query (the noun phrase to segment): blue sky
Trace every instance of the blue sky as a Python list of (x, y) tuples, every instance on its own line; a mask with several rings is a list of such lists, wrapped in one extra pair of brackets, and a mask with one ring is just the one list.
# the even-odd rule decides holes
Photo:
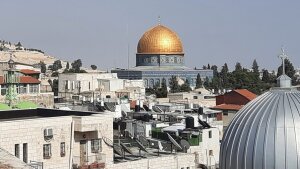
[(226, 61), (232, 69), (236, 62), (241, 62), (242, 66), (250, 67), (254, 59), (257, 59), (260, 68), (276, 69), (280, 62), (277, 56), (280, 52), (280, 48), (283, 44), (295, 67), (300, 67), (300, 24), (299, 20), (300, 12), (300, 1), (292, 0), (287, 1), (279, 0), (260, 0), (242, 1), (226, 0), (221, 1), (209, 0), (153, 0), (149, 1), (139, 0), (80, 0), (28, 0), (24, 1), (10, 0), (1, 0), (0, 5), (1, 16), (0, 33), (0, 38), (14, 42), (21, 41), (24, 46), (41, 49), (47, 53), (61, 59), (71, 61), (81, 58), (85, 66), (93, 64), (104, 70), (116, 67), (127, 68), (127, 47), (129, 43), (130, 67), (135, 66), (135, 59), (136, 47), (139, 39), (146, 30), (157, 24), (157, 17), (161, 16), (162, 24), (177, 32), (184, 44), (185, 60), (187, 67), (201, 67), (208, 63), (221, 67)]

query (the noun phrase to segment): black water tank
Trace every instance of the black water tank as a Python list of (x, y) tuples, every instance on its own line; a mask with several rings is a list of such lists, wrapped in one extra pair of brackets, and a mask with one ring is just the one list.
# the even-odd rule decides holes
[(194, 118), (192, 117), (186, 117), (185, 121), (186, 119), (186, 128), (194, 128)]
[(203, 107), (199, 107), (198, 112), (199, 115), (202, 115), (203, 113)]

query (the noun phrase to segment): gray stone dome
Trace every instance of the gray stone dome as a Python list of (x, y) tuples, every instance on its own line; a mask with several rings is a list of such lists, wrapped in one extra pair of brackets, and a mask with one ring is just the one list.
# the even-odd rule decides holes
[(220, 168), (223, 169), (300, 169), (300, 92), (292, 88), (275, 88), (261, 95), (244, 106), (236, 115), (225, 132), (221, 145), (220, 162)]

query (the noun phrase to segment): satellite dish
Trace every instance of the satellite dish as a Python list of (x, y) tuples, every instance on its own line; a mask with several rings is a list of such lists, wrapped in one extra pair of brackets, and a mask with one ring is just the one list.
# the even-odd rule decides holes
[(123, 152), (121, 147), (117, 144), (114, 144), (113, 147), (114, 153), (118, 154), (118, 155), (122, 156)]
[(141, 150), (148, 153), (148, 152), (144, 146), (142, 145), (143, 144), (138, 141), (138, 140), (134, 140), (136, 141), (139, 148)]
[(172, 138), (173, 137), (168, 134), (170, 133), (167, 133), (168, 136), (173, 145), (178, 149), (182, 150), (181, 146)]
[(133, 152), (127, 147), (122, 143), (120, 143), (121, 147), (125, 150), (124, 151), (130, 154), (133, 154)]
[(189, 142), (183, 139), (180, 141), (181, 148), (182, 147), (185, 153), (186, 151), (187, 150), (191, 147), (190, 146)]
[(149, 142), (148, 144), (148, 141), (144, 136), (140, 135), (138, 139), (140, 143), (144, 146), (148, 146)]
[(114, 147), (112, 140), (111, 140), (108, 138), (103, 136), (102, 138), (105, 144), (106, 144), (111, 147)]

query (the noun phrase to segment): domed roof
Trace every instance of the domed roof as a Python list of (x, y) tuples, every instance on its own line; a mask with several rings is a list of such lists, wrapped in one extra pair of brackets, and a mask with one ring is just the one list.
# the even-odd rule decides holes
[(220, 161), (220, 168), (223, 169), (296, 169), (300, 168), (300, 157), (298, 152), (300, 152), (300, 92), (292, 88), (277, 88), (263, 94), (250, 102), (241, 109), (236, 115), (225, 132), (221, 146)]
[(183, 47), (180, 39), (176, 33), (170, 29), (164, 26), (160, 25), (158, 25), (145, 32), (141, 38), (138, 43), (137, 49), (137, 53), (140, 54), (183, 54)]

